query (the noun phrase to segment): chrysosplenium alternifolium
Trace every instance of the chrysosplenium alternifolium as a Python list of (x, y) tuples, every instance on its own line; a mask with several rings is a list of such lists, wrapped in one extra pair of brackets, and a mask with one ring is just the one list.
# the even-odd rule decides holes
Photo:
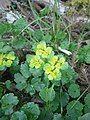
[(11, 53), (0, 53), (0, 66), (3, 67), (10, 67), (15, 59), (16, 58), (13, 52), (9, 52)]
[(28, 57), (28, 60), (27, 60), (29, 64), (30, 68), (34, 68), (37, 69), (42, 68), (42, 69), (47, 77), (48, 77), (49, 80), (55, 80), (59, 78), (60, 78), (61, 74), (60, 69), (62, 69), (62, 68), (65, 63), (65, 58), (63, 57), (61, 57), (54, 55), (54, 52), (51, 47), (47, 47), (45, 42), (40, 42), (37, 46), (35, 52), (36, 54), (30, 57)]

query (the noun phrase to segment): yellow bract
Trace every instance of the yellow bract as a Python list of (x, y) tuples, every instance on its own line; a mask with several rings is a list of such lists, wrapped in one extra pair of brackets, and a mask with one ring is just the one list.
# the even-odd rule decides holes
[(15, 55), (12, 53), (10, 53), (6, 55), (6, 59), (14, 60), (15, 59)]
[(55, 64), (58, 60), (58, 56), (54, 56), (50, 59), (49, 63), (53, 65), (55, 65)]
[(41, 42), (37, 45), (37, 49), (46, 49), (46, 43), (45, 42)]
[(40, 68), (43, 63), (43, 62), (40, 58), (39, 56), (34, 56), (31, 60), (29, 65), (31, 68), (35, 67), (36, 69)]
[(46, 43), (44, 42), (42, 42), (38, 44), (36, 50), (36, 55), (39, 55), (43, 58), (47, 58), (50, 53), (51, 55), (52, 49), (51, 47), (46, 47)]
[(51, 73), (54, 68), (54, 66), (52, 66), (49, 64), (45, 64), (44, 70), (45, 72), (45, 74), (47, 74)]
[(15, 53), (8, 53), (4, 54), (6, 53), (2, 54), (1, 52), (0, 57), (0, 66), (6, 67), (10, 67), (15, 59), (16, 58), (14, 54)]
[(45, 65), (44, 70), (46, 75), (48, 75), (48, 79), (51, 80), (53, 80), (57, 78), (60, 72), (61, 67), (62, 67), (65, 62), (65, 59), (63, 57), (59, 58), (58, 56), (52, 56), (52, 57), (48, 62), (50, 63), (46, 64)]
[(50, 73), (48, 76), (48, 79), (51, 80), (57, 79), (58, 76), (60, 71), (58, 70), (60, 69), (56, 69), (51, 72)]
[(3, 59), (3, 54), (0, 54), (0, 65), (2, 65)]

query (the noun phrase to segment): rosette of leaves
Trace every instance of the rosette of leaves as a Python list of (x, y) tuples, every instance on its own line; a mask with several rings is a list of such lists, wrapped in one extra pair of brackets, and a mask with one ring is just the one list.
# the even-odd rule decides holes
[(72, 100), (74, 101), (69, 102), (66, 109), (67, 109), (67, 113), (65, 117), (66, 117), (66, 120), (77, 120), (79, 116), (80, 118), (81, 114), (82, 116), (83, 104), (78, 101)]
[(84, 109), (85, 114), (86, 113), (90, 113), (90, 93), (88, 93), (85, 98), (84, 101), (85, 102)]
[(1, 101), (1, 108), (3, 112), (4, 110), (5, 114), (5, 115), (9, 115), (13, 113), (13, 107), (15, 107), (18, 103), (19, 101), (16, 95), (15, 97), (13, 93), (8, 93), (10, 94), (6, 94), (2, 97), (0, 103)]
[(10, 120), (27, 120), (27, 118), (26, 114), (22, 111), (17, 111), (13, 113)]
[(28, 103), (23, 105), (21, 109), (23, 112), (24, 110), (24, 112), (26, 115), (28, 120), (37, 120), (38, 116), (40, 115), (40, 111), (38, 105), (36, 104), (33, 103), (35, 102), (30, 102)]
[(75, 84), (71, 84), (69, 87), (68, 91), (69, 95), (73, 98), (75, 98), (79, 97), (80, 93), (80, 90), (79, 85)]

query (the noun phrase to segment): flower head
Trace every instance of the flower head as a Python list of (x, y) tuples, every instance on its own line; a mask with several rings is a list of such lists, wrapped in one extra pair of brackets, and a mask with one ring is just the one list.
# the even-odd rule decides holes
[(36, 51), (36, 55), (38, 55), (42, 57), (43, 58), (47, 58), (49, 54), (50, 55), (52, 51), (52, 48), (50, 47), (46, 47), (46, 43), (44, 42), (40, 42), (37, 46)]
[(5, 54), (1, 53), (0, 56), (0, 66), (6, 67), (10, 67), (15, 59), (16, 58), (13, 52), (9, 53), (3, 53)]
[(32, 69), (33, 68), (35, 67), (36, 69), (40, 68), (43, 63), (43, 60), (41, 60), (40, 56), (34, 56), (31, 60), (29, 65)]
[(15, 60), (15, 56), (14, 53), (8, 53), (10, 54), (6, 54), (5, 58), (9, 60)]
[(50, 74), (54, 68), (54, 66), (52, 66), (48, 63), (46, 64), (45, 64), (44, 68), (45, 74)]
[(49, 62), (51, 65), (55, 65), (55, 64), (58, 60), (58, 56), (53, 56), (49, 61)]

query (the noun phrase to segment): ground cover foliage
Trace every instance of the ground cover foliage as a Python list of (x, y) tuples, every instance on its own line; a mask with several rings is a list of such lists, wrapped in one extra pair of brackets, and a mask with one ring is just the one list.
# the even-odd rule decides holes
[[(43, 9), (38, 12), (31, 6), (31, 2), (29, 0), (29, 4), (33, 12), (33, 16), (34, 20), (29, 23), (24, 16), (21, 17), (13, 23), (1, 22), (0, 25), (0, 120), (89, 120), (90, 118), (90, 75), (89, 77), (90, 71), (90, 40), (89, 42), (90, 36), (90, 23), (86, 21), (87, 22), (81, 22), (72, 24), (67, 21), (63, 16), (59, 14), (58, 9), (58, 4), (57, 0), (51, 10), (47, 6)], [(13, 7), (17, 8), (15, 7), (16, 3)]]

